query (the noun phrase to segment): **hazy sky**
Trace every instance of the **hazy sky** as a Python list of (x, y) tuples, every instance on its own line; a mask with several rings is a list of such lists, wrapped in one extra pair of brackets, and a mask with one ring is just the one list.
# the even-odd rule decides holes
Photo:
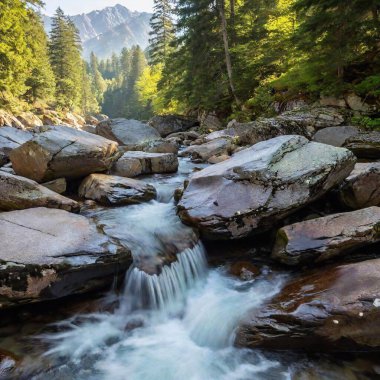
[(45, 6), (45, 11), (42, 12), (50, 15), (54, 14), (55, 10), (60, 6), (67, 15), (73, 15), (83, 13), (87, 13), (94, 10), (99, 10), (104, 8), (108, 6), (112, 6), (117, 4), (121, 4), (132, 10), (144, 11), (151, 12), (153, 5), (153, 0), (44, 0)]

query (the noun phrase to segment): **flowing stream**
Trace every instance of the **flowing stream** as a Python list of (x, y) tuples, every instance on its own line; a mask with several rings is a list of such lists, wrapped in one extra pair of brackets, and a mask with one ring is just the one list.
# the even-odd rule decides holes
[[(42, 347), (41, 358), (28, 364), (20, 378), (39, 380), (49, 379), (102, 380), (217, 380), (290, 379), (289, 365), (273, 356), (256, 351), (237, 348), (233, 346), (235, 329), (248, 310), (258, 308), (281, 289), (284, 277), (277, 275), (254, 281), (243, 281), (231, 276), (222, 268), (208, 269), (205, 249), (192, 230), (181, 223), (175, 213), (175, 206), (172, 197), (173, 192), (193, 170), (194, 165), (182, 158), (179, 171), (176, 175), (158, 175), (145, 179), (157, 187), (159, 195), (158, 200), (140, 205), (109, 209), (88, 210), (89, 214), (98, 219), (109, 234), (128, 241), (134, 257), (134, 264), (127, 273), (122, 291), (109, 293), (104, 302), (116, 305), (111, 311), (100, 311), (75, 316), (56, 323), (51, 330), (33, 337), (36, 347)], [(167, 261), (167, 250), (178, 259)]]

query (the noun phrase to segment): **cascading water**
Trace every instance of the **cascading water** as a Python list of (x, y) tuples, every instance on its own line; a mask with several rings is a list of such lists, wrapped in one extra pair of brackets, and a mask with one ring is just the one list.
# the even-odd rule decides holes
[[(182, 225), (175, 213), (175, 207), (166, 195), (179, 185), (191, 167), (187, 162), (182, 161), (178, 177), (157, 176), (155, 184), (161, 195), (160, 200), (132, 207), (95, 211), (92, 216), (98, 218), (106, 232), (111, 236), (126, 240), (131, 248), (135, 263), (126, 276), (124, 291), (118, 296), (119, 306), (112, 312), (100, 312), (71, 318), (56, 325), (57, 332), (38, 337), (50, 347), (44, 355), (49, 361), (50, 370), (40, 374), (32, 369), (26, 378), (35, 380), (52, 379), (100, 380), (223, 380), (288, 379), (286, 368), (256, 352), (233, 347), (234, 331), (240, 319), (248, 310), (259, 306), (278, 291), (281, 285), (281, 278), (244, 282), (229, 276), (221, 270), (208, 270), (204, 248), (190, 229)], [(158, 185), (164, 181), (164, 192)]]

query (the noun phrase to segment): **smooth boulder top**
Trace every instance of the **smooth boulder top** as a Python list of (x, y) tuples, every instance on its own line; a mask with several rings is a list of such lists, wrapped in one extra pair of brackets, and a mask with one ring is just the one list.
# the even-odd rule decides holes
[(342, 147), (347, 139), (360, 133), (359, 128), (352, 126), (339, 126), (337, 127), (329, 127), (319, 130), (313, 137), (313, 141), (326, 144), (331, 145), (338, 147)]
[(156, 198), (157, 194), (156, 190), (153, 186), (137, 180), (117, 176), (98, 174), (93, 174), (84, 179), (79, 189), (79, 195), (84, 198), (94, 200), (101, 204), (108, 206), (117, 205), (125, 205), (145, 202)]
[(287, 282), (278, 295), (260, 309), (250, 311), (245, 319), (237, 330), (236, 345), (244, 347), (255, 348), (259, 347), (280, 350), (298, 349), (303, 351), (307, 350), (319, 352), (324, 351), (349, 351), (353, 349), (370, 349), (380, 346), (380, 259), (374, 259), (351, 264), (329, 267), (312, 271)]
[(14, 169), (17, 174), (34, 180), (38, 182), (44, 182), (63, 177), (71, 179), (80, 178), (92, 173), (106, 171), (119, 156), (118, 147), (117, 143), (106, 139), (102, 137), (68, 127), (62, 126), (45, 127), (41, 133), (37, 134), (29, 141), (12, 151), (10, 157)]
[(14, 149), (25, 143), (33, 138), (33, 134), (30, 132), (22, 130), (12, 127), (0, 127), (0, 153), (8, 155)]
[(370, 207), (361, 210), (345, 213), (341, 213), (297, 223), (281, 228), (278, 232), (276, 242), (272, 253), (272, 257), (284, 264), (291, 265), (310, 264), (316, 262), (322, 262), (334, 257), (339, 257), (360, 247), (376, 243), (380, 241), (380, 207)]
[(1, 249), (0, 260), (4, 263), (8, 262), (20, 264), (50, 265), (66, 263), (74, 266), (95, 263), (101, 256), (117, 252), (120, 248), (105, 235), (99, 232), (95, 223), (83, 216), (61, 210), (42, 208), (34, 208), (26, 210), (0, 213), (0, 233)]
[(132, 145), (141, 144), (145, 142), (156, 140), (161, 138), (160, 134), (152, 127), (139, 121), (131, 119), (131, 120), (120, 118), (116, 118), (103, 121), (97, 125), (97, 132), (99, 135), (111, 140), (115, 141), (121, 145)]
[(184, 222), (199, 228), (204, 237), (211, 239), (233, 239), (245, 237), (253, 232), (271, 228), (275, 222), (308, 203), (313, 201), (344, 180), (352, 170), (357, 160), (349, 150), (312, 142), (301, 136), (288, 135), (261, 142), (235, 154), (228, 160), (202, 170), (192, 175), (190, 181), (178, 206), (179, 215)]
[(79, 212), (80, 208), (78, 203), (55, 192), (50, 190), (44, 186), (40, 185), (36, 182), (25, 178), (0, 171), (0, 210), (5, 211), (21, 210), (29, 208), (40, 207), (55, 208), (73, 212)]

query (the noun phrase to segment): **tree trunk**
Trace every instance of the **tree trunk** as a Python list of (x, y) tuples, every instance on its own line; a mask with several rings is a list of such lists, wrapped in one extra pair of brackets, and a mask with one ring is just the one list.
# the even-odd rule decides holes
[(228, 37), (227, 32), (227, 23), (225, 13), (225, 7), (224, 0), (220, 0), (217, 2), (218, 6), (221, 24), (221, 30), (223, 38), (224, 47), (225, 53), (225, 58), (229, 83), (230, 90), (235, 100), (236, 104), (240, 107), (241, 103), (236, 93), (233, 80), (233, 73), (231, 59), (229, 49)]
[(231, 36), (232, 46), (234, 46), (236, 42), (235, 17), (235, 0), (230, 0), (230, 18), (231, 32)]

